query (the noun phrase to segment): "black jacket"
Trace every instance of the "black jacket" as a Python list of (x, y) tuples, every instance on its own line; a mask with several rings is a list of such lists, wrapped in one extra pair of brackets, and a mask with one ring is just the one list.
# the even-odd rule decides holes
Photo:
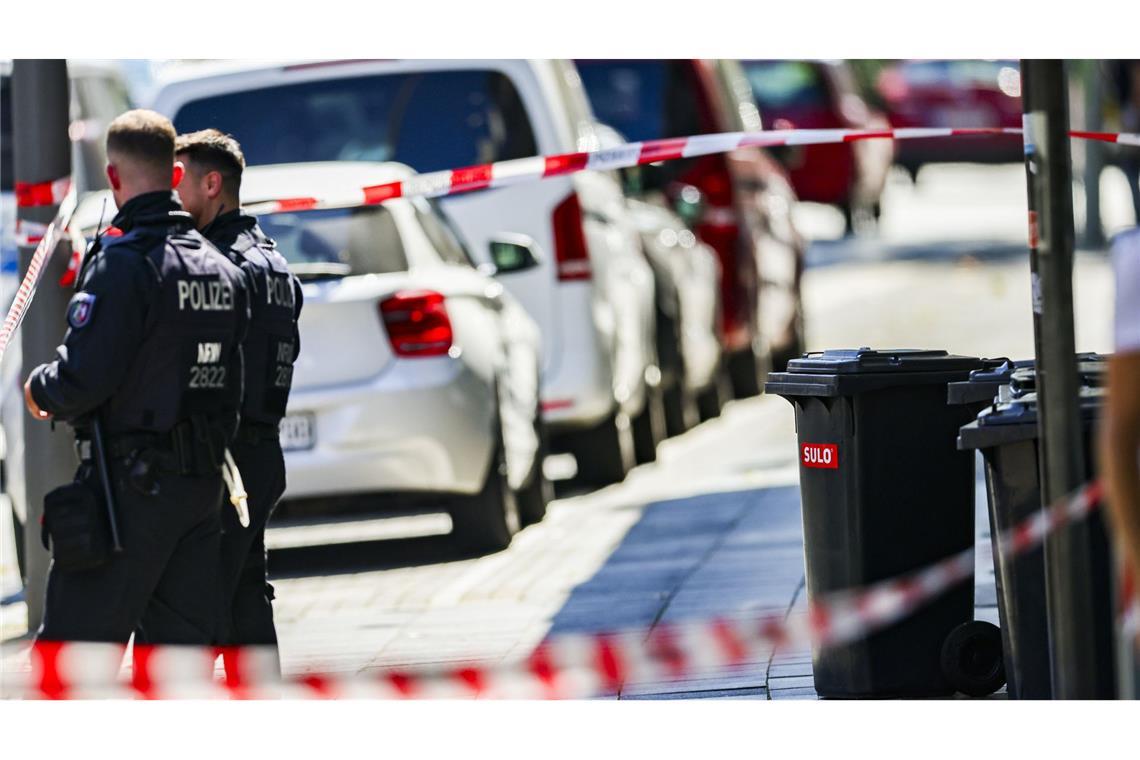
[(250, 325), (243, 346), (245, 365), (245, 387), (242, 405), (242, 419), (275, 426), (284, 415), (292, 382), (293, 365), (300, 352), (300, 337), (297, 324), (303, 303), (301, 283), (291, 272), (285, 259), (276, 249), (276, 245), (260, 228), (255, 217), (236, 209), (220, 215), (202, 230), (202, 234), (246, 274), (250, 295)]
[(68, 308), (68, 330), (53, 362), (37, 367), (30, 376), (32, 396), (40, 407), (60, 419), (76, 423), (102, 407), (107, 433), (139, 431), (164, 432), (193, 414), (221, 420), (228, 426), (235, 421), (242, 387), (241, 343), (249, 320), (247, 288), (241, 272), (193, 229), (193, 222), (171, 191), (141, 194), (124, 204), (112, 224), (122, 235), (102, 235), (89, 254), (79, 277), (79, 288)]

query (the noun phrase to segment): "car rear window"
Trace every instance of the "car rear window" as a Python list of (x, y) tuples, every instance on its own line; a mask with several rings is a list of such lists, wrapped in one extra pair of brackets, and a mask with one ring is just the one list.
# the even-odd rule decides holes
[(614, 128), (627, 140), (634, 141), (701, 134), (698, 102), (691, 78), (687, 76), (684, 62), (653, 60), (579, 60), (577, 64), (593, 110), (599, 121)]
[(241, 143), (248, 165), (338, 160), (400, 161), (421, 172), (531, 156), (538, 153), (530, 122), (516, 88), (505, 74), (487, 69), (386, 74), (321, 80), (220, 95), (189, 102), (178, 110), (173, 122), (180, 133), (213, 127), (233, 135)]
[(749, 84), (761, 110), (777, 111), (790, 108), (821, 107), (828, 105), (825, 85), (816, 67), (809, 63), (798, 61), (743, 61), (743, 65)]
[(259, 221), (264, 232), (276, 241), (279, 252), (285, 257), (293, 271), (302, 279), (338, 278), (351, 275), (380, 274), (407, 271), (408, 264), (397, 226), (389, 210), (379, 207), (327, 209), (260, 215)]

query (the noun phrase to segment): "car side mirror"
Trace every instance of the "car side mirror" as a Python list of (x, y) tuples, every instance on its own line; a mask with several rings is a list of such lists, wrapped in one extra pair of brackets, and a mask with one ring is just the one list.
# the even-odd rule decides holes
[(489, 246), (490, 258), (496, 275), (511, 274), (529, 270), (538, 266), (539, 262), (534, 250), (533, 242), (525, 236), (517, 235), (495, 237), (490, 241)]

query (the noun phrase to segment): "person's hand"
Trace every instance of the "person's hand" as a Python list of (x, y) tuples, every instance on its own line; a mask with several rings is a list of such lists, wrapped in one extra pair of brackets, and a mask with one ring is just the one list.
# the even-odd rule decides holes
[(24, 383), (24, 396), (27, 409), (33, 418), (40, 420), (50, 420), (53, 415), (41, 409), (36, 402), (31, 392), (31, 384), (30, 379)]

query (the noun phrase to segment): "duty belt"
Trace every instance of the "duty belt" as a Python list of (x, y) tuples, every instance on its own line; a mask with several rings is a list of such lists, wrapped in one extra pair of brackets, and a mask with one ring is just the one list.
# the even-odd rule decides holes
[[(179, 423), (172, 430), (161, 433), (140, 431), (110, 436), (106, 442), (107, 456), (111, 458), (133, 457), (137, 451), (147, 452), (147, 459), (160, 466), (187, 475), (203, 475), (220, 472), (226, 443), (220, 430), (213, 430), (208, 422), (191, 420)], [(90, 462), (92, 453), (89, 440), (76, 439), (77, 452), (81, 460)]]
[[(139, 432), (114, 435), (107, 442), (107, 456), (114, 458), (120, 458), (127, 457), (141, 449), (150, 449), (173, 455), (174, 447), (172, 436), (168, 433)], [(79, 459), (83, 461), (90, 461), (93, 455), (91, 440), (84, 438), (77, 438), (75, 442), (76, 450)]]

